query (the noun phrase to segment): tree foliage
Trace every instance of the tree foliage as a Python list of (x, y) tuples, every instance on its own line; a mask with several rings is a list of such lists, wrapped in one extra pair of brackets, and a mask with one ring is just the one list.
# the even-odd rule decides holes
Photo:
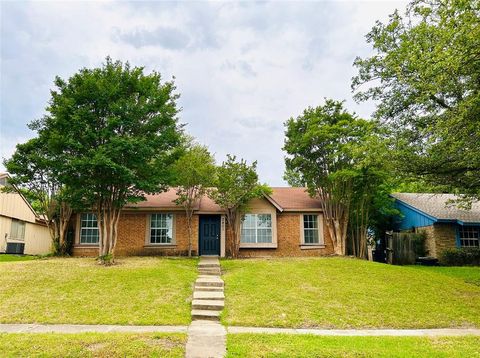
[(391, 128), (397, 143), (397, 151), (400, 169), (414, 175), (430, 186), (448, 187), (457, 192), (480, 198), (480, 89), (480, 2), (468, 0), (418, 0), (410, 2), (404, 17), (397, 10), (386, 23), (377, 22), (367, 37), (367, 41), (372, 44), (375, 54), (367, 58), (356, 58), (355, 63), (359, 74), (353, 78), (352, 87), (356, 93), (355, 97), (358, 101), (377, 100), (376, 116)]
[(192, 144), (186, 151), (177, 161), (173, 167), (174, 182), (177, 187), (176, 191), (177, 195), (176, 203), (184, 208), (186, 213), (189, 243), (188, 254), (191, 257), (192, 247), (192, 222), (193, 212), (202, 196), (206, 193), (207, 189), (213, 185), (215, 181), (216, 169), (214, 159), (206, 147), (196, 144)]
[(294, 172), (307, 184), (310, 195), (320, 199), (325, 222), (337, 254), (343, 255), (347, 254), (347, 238), (349, 223), (356, 228), (350, 230), (352, 242), (350, 246), (354, 254), (364, 257), (366, 253), (366, 236), (370, 221), (371, 209), (374, 204), (378, 194), (388, 200), (388, 193), (383, 186), (388, 177), (384, 162), (386, 148), (376, 122), (360, 119), (345, 110), (342, 102), (326, 100), (324, 105), (306, 109), (301, 116), (289, 119), (286, 123), (286, 137), (284, 149), (287, 153), (286, 162), (287, 171)]
[(115, 62), (108, 58), (101, 68), (81, 70), (66, 81), (58, 77), (54, 80), (56, 89), (51, 92), (51, 99), (45, 116), (33, 124), (39, 135), (40, 144), (46, 148), (48, 155), (56, 161), (56, 179), (64, 185), (66, 199), (76, 211), (95, 211), (99, 228), (99, 257), (104, 258), (113, 258), (116, 243), (118, 222), (121, 208), (128, 203), (144, 200), (145, 193), (155, 193), (165, 189), (171, 178), (169, 174), (171, 165), (176, 158), (176, 149), (180, 143), (181, 129), (177, 122), (176, 94), (173, 82), (162, 82), (159, 73), (144, 74), (143, 68)]
[(215, 188), (209, 191), (209, 196), (224, 210), (230, 236), (226, 242), (228, 256), (238, 257), (240, 242), (240, 226), (243, 215), (248, 209), (248, 202), (255, 197), (260, 197), (265, 194), (269, 194), (270, 190), (266, 185), (260, 185), (258, 181), (258, 176), (256, 172), (256, 161), (249, 165), (242, 159), (238, 161), (235, 156), (227, 155), (227, 160), (223, 162), (221, 166), (217, 167), (217, 174)]

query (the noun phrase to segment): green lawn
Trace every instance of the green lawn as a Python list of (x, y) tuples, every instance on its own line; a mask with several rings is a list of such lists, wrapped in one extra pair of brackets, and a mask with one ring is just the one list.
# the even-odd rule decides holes
[(236, 334), (227, 336), (227, 357), (282, 357), (289, 358), (310, 357), (314, 358), (327, 357), (400, 357), (406, 358), (415, 357), (480, 357), (480, 337), (469, 336), (463, 337), (329, 337), (294, 335), (284, 335)]
[(0, 254), (0, 263), (3, 262), (7, 262), (24, 261), (28, 261), (38, 259), (38, 257), (37, 256), (23, 255), (3, 254)]
[(109, 357), (183, 357), (185, 351), (186, 335), (180, 334), (132, 334), (110, 333), (52, 334), (0, 334), (0, 351), (2, 357)]
[(222, 260), (222, 268), (224, 272), (226, 304), (222, 317), (223, 322), (229, 325), (292, 327), (355, 328), (424, 328), (447, 327), (480, 327), (480, 286), (474, 283), (476, 277), (480, 276), (480, 268), (469, 268), (407, 267), (388, 265), (347, 258), (311, 258), (291, 259), (276, 259)]
[(24, 262), (2, 263), (0, 270), (0, 323), (58, 323), (81, 324), (135, 324), (139, 325), (186, 324), (190, 322), (190, 304), (193, 284), (197, 274), (195, 259), (176, 259), (145, 257), (141, 258), (120, 258), (117, 265), (106, 267), (97, 264), (95, 260), (75, 258), (36, 260)]

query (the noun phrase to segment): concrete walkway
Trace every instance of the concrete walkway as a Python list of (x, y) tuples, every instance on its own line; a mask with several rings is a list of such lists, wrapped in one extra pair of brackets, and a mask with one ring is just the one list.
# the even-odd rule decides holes
[(221, 312), (224, 307), (224, 281), (220, 278), (221, 272), (218, 257), (201, 257), (199, 264), (199, 276), (195, 284), (192, 305), (192, 323), (188, 329), (188, 338), (186, 348), (186, 358), (215, 358), (223, 357), (226, 353), (226, 329), (219, 322)]
[(0, 333), (81, 333), (86, 332), (107, 333), (111, 332), (134, 333), (160, 332), (167, 333), (185, 333), (189, 330), (187, 326), (144, 326), (122, 325), (84, 325), (62, 324), (0, 324)]
[(460, 336), (471, 335), (480, 336), (480, 329), (470, 328), (451, 328), (429, 329), (348, 329), (344, 330), (338, 329), (305, 329), (231, 326), (226, 329), (217, 322), (205, 320), (194, 320), (191, 326), (143, 326), (121, 325), (83, 325), (61, 324), (0, 324), (0, 333), (82, 333), (86, 332), (105, 333), (113, 332), (126, 333), (147, 333), (151, 332), (168, 333), (194, 333), (203, 335), (202, 329), (205, 328), (206, 332), (218, 337), (220, 333), (238, 334), (243, 333), (266, 334), (289, 334), (298, 335), (307, 334), (325, 336)]

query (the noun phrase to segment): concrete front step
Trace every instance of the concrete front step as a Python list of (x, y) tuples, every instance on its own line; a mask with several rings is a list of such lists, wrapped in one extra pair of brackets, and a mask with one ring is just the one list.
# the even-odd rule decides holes
[(192, 319), (195, 320), (202, 320), (219, 321), (221, 312), (220, 311), (204, 310), (193, 309), (191, 312)]
[(220, 311), (224, 308), (224, 304), (223, 300), (216, 300), (198, 299), (194, 299), (192, 302), (192, 309), (197, 310), (205, 310)]
[(199, 271), (200, 274), (206, 276), (220, 276), (221, 274), (220, 272), (212, 271)]
[(196, 280), (195, 285), (197, 286), (201, 286), (206, 287), (204, 286), (213, 287), (224, 287), (224, 282), (220, 278), (211, 276), (210, 277), (206, 276), (208, 277), (201, 277)]
[(224, 291), (223, 287), (209, 286), (205, 286), (196, 284), (195, 287), (195, 291), (201, 291), (218, 292), (222, 292)]
[(195, 290), (193, 297), (194, 300), (224, 300), (225, 297), (223, 292), (219, 292), (199, 291)]
[(205, 262), (200, 262), (198, 265), (199, 268), (220, 268), (220, 267), (219, 263)]

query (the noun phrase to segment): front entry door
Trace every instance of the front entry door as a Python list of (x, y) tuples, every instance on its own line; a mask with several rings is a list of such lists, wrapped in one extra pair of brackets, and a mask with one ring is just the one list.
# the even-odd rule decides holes
[(199, 222), (199, 255), (220, 255), (220, 215), (201, 215)]

